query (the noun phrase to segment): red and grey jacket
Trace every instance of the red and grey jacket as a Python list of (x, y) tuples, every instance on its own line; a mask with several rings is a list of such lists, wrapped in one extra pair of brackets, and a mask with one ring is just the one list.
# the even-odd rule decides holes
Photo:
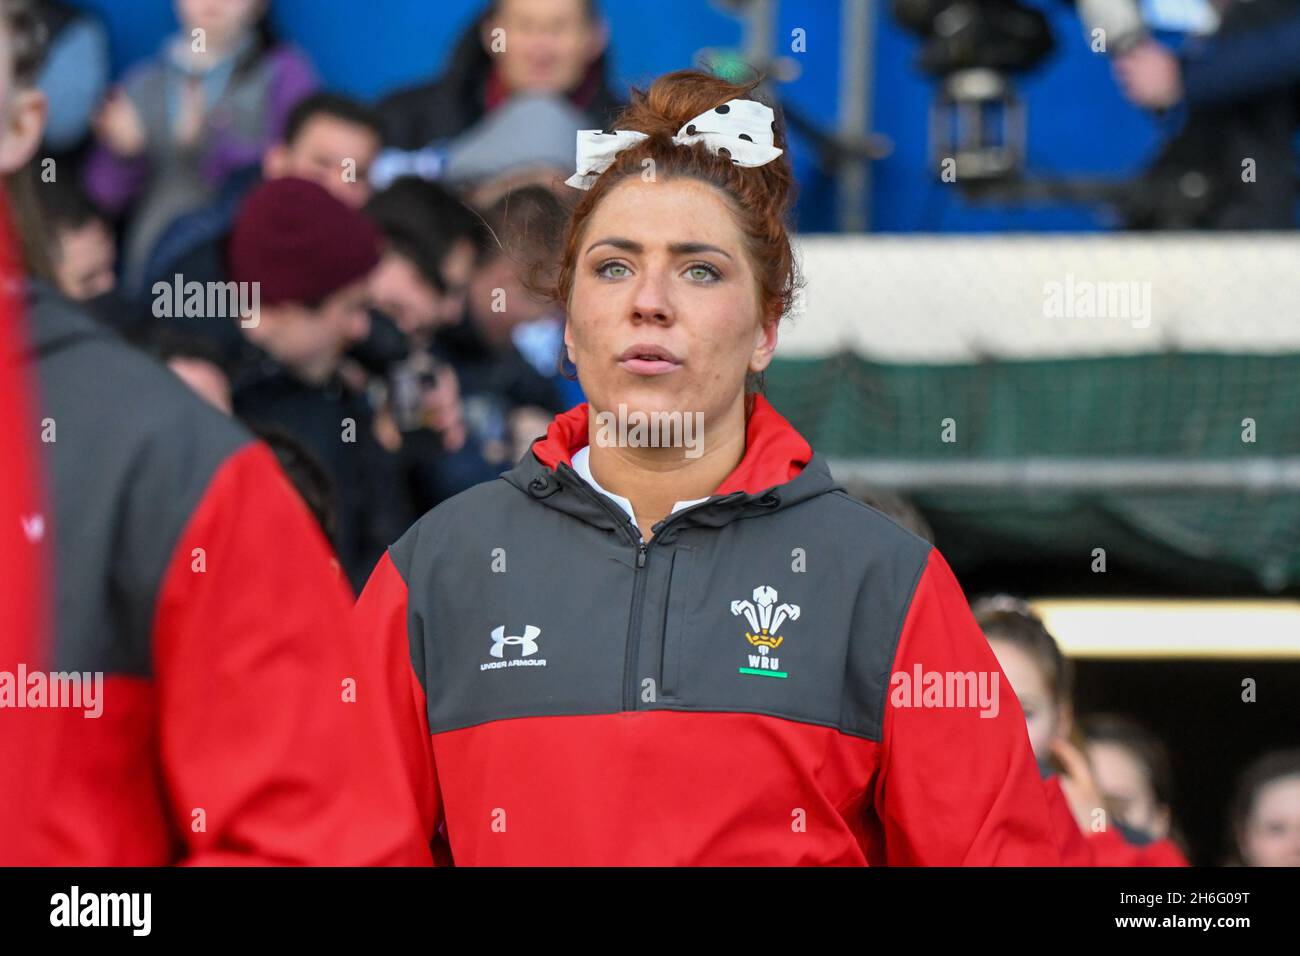
[(96, 705), (41, 709), (35, 772), (20, 780), (6, 774), (1, 787), (21, 787), (42, 806), (38, 821), (16, 834), (0, 819), (0, 864), (136, 865), (237, 863), (338, 864), (426, 861), (429, 847), (395, 807), (404, 794), (396, 739), (378, 702), (355, 637), (346, 624), (352, 598), (320, 531), (265, 446), (201, 401), (165, 368), (125, 345), (44, 286), (34, 283), (30, 316), (41, 412), (30, 433), (42, 437), (52, 510), (45, 518), (54, 553), (54, 637), (48, 669), (83, 676), (83, 688), (102, 678)]
[[(406, 768), (426, 836), (458, 864), (871, 864), (1057, 864), (1060, 860), (1021, 710), (945, 561), (931, 546), (836, 487), (823, 460), (761, 397), (748, 421), (744, 459), (711, 497), (663, 519), (647, 543), (617, 504), (590, 488), (571, 468), (571, 456), (587, 441), (587, 406), (560, 415), (514, 471), (440, 504), (388, 550), (357, 604), (358, 620), (384, 658), (391, 704), (402, 726)], [(979, 682), (997, 689), (984, 707), (974, 699)]]

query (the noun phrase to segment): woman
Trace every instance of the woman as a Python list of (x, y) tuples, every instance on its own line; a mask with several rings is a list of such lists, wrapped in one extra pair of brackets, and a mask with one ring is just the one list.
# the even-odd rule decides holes
[[(1063, 864), (1070, 866), (1188, 866), (1186, 858), (1175, 841), (1168, 839), (1170, 810), (1164, 805), (1164, 828), (1157, 829), (1154, 818), (1140, 817), (1141, 827), (1133, 819), (1134, 800), (1123, 806), (1112, 805), (1105, 797), (1076, 728), (1074, 714), (1072, 665), (1039, 617), (1025, 603), (1003, 594), (978, 600), (971, 609), (1023, 709), (1029, 740), (1041, 772)], [(1117, 722), (1113, 718), (1097, 724), (1102, 734)]]
[(279, 139), (291, 108), (316, 89), (318, 80), (308, 60), (290, 46), (275, 43), (269, 24), (269, 0), (174, 0), (179, 29), (151, 59), (133, 68), (106, 102), (95, 122), (97, 142), (85, 170), (86, 190), (101, 207), (114, 214), (130, 211), (131, 222), (124, 251), (125, 288), (135, 295), (144, 276), (140, 273), (154, 244), (176, 218), (210, 202), (230, 175), (261, 161), (264, 151)]
[[(569, 183), (588, 190), (571, 215), (555, 292), (568, 315), (565, 343), (589, 402), (560, 415), (512, 472), (443, 503), (420, 520), (382, 559), (357, 606), (360, 623), (386, 652), (387, 689), (403, 725), (411, 789), (436, 856), (463, 864), (1043, 864), (1059, 862), (1021, 713), (945, 562), (929, 545), (838, 490), (820, 456), (753, 388), (777, 345), (777, 325), (796, 288), (786, 219), (792, 185), (783, 132), (767, 107), (745, 98), (754, 89), (684, 70), (661, 77), (622, 114), (615, 133), (579, 133), (579, 169)], [(967, 678), (994, 693), (959, 700), (934, 692), (933, 675)], [(680, 428), (668, 444), (647, 440), (645, 421), (655, 414)]]
[(1255, 867), (1300, 866), (1300, 749), (1267, 752), (1254, 761), (1240, 776), (1230, 811), (1230, 835), (1236, 854), (1234, 862)]

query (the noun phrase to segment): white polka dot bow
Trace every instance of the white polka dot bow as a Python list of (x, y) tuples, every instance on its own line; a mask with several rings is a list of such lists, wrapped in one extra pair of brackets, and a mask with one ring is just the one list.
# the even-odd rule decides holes
[[(746, 167), (762, 166), (776, 159), (784, 151), (774, 146), (774, 113), (768, 106), (752, 100), (733, 99), (688, 121), (671, 140), (678, 145), (704, 144), (716, 154), (727, 153), (735, 165)], [(647, 138), (647, 134), (633, 130), (579, 130), (577, 136), (577, 172), (566, 181), (567, 185), (580, 189), (590, 189), (600, 175), (612, 165), (618, 153)]]

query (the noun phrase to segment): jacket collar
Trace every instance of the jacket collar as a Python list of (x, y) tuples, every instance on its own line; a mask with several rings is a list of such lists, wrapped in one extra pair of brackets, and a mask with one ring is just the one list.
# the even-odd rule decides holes
[[(838, 488), (821, 456), (813, 453), (807, 441), (759, 394), (747, 422), (745, 455), (705, 503), (682, 512), (692, 524), (720, 526), (734, 519), (776, 510)], [(600, 526), (613, 527), (622, 523), (620, 515), (591, 502), (596, 497), (571, 469), (572, 454), (588, 444), (588, 406), (585, 402), (557, 416), (516, 467), (502, 476), (514, 486), (553, 507)]]
[[(763, 395), (756, 395), (746, 429), (746, 449), (742, 460), (715, 491), (714, 495), (724, 495), (739, 491), (755, 494), (790, 480), (799, 474), (813, 457), (810, 445), (770, 404)], [(573, 454), (588, 444), (589, 404), (583, 403), (557, 416), (551, 423), (545, 436), (534, 443), (532, 453), (542, 465), (554, 471), (559, 463), (571, 465)]]

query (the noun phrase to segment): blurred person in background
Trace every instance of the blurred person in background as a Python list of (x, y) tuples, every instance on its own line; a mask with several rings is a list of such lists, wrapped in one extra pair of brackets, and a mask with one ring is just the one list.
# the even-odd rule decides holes
[(1157, 737), (1134, 720), (1117, 714), (1094, 714), (1080, 720), (1080, 728), (1086, 743), (1086, 752), (1102, 797), (1118, 823), (1131, 831), (1148, 835), (1155, 840), (1170, 837), (1173, 831), (1172, 809), (1173, 775), (1168, 751)]
[(542, 185), (564, 198), (568, 189), (563, 185), (573, 161), (575, 135), (589, 120), (570, 102), (557, 94), (517, 94), (450, 143), (442, 178), (477, 208), (489, 208), (508, 193), (529, 185)]
[(117, 285), (116, 268), (116, 239), (110, 224), (77, 186), (65, 180), (41, 185), (37, 193), (45, 226), (48, 254), (59, 290), (70, 299), (85, 303), (114, 293)]
[(364, 211), (384, 235), (384, 252), (370, 283), (374, 304), (387, 314), (415, 348), (430, 348), (438, 331), (458, 323), (463, 315), (476, 262), (488, 241), (481, 217), (444, 186), (413, 177), (403, 178), (375, 196)]
[(434, 343), (437, 331), (457, 324), (463, 315), (473, 270), (488, 238), (481, 217), (442, 185), (407, 176), (374, 197), (366, 211), (384, 235), (384, 252), (370, 279), (370, 296), (375, 307), (392, 318), (407, 340), (408, 358), (389, 367), (387, 406), (379, 420), (380, 431), (392, 430), (386, 445), (399, 451), (402, 473), (417, 514), (477, 483), (498, 475), (483, 456), (478, 436), (466, 426), (457, 373)]
[(175, 329), (163, 326), (154, 330), (150, 340), (143, 346), (161, 361), (197, 395), (224, 414), (231, 415), (233, 410), (229, 372), (220, 353), (209, 340)]
[(1053, 823), (1064, 862), (1068, 866), (1186, 866), (1188, 862), (1176, 844), (1126, 826), (1107, 805), (1076, 732), (1073, 708), (1073, 667), (1029, 604), (1004, 594), (975, 600), (971, 609), (1023, 709), (1029, 737), (1053, 814)]
[(292, 108), (319, 85), (313, 69), (299, 52), (275, 41), (269, 26), (269, 0), (174, 0), (179, 27), (155, 57), (133, 68), (109, 97), (95, 121), (97, 144), (85, 168), (86, 188), (94, 200), (110, 214), (130, 213), (123, 255), (126, 288), (137, 289), (152, 246), (176, 218), (211, 202), (231, 175), (261, 160), (266, 149), (280, 138)]
[[(20, 801), (23, 816), (0, 813), (0, 865), (343, 864), (422, 861), (427, 855), (395, 784), (397, 754), (386, 714), (363, 701), (345, 708), (327, 691), (347, 676), (368, 679), (367, 656), (346, 626), (349, 591), (331, 566), (330, 548), (263, 443), (196, 397), (165, 368), (95, 323), (52, 287), (41, 247), (23, 249), (32, 342), (25, 359), (39, 381), (39, 405), (23, 434), (41, 434), (47, 510), (36, 516), (52, 544), (54, 638), (47, 664), (55, 674), (92, 674), (93, 703), (29, 709), (23, 742), (26, 773), (0, 774), (0, 808)], [(7, 189), (41, 143), (45, 102), (37, 87), (42, 34), (27, 0), (0, 0), (0, 168)], [(25, 236), (43, 232), (38, 218), (19, 224)], [(18, 214), (35, 218), (35, 205)]]
[(608, 29), (595, 0), (494, 0), (456, 43), (445, 71), (435, 82), (394, 93), (380, 104), (390, 146), (403, 150), (418, 150), (433, 142), (462, 133), (518, 93), (538, 93), (564, 96), (589, 119), (585, 125), (604, 128), (621, 104), (612, 91), (607, 74)]
[(383, 236), (359, 211), (350, 208), (314, 182), (288, 177), (268, 181), (257, 188), (241, 208), (230, 242), (230, 275), (237, 283), (259, 283), (260, 299), (257, 321), (236, 323), (251, 346), (233, 376), (234, 407), (237, 415), (256, 427), (275, 426), (298, 440), (325, 466), (339, 494), (338, 556), (349, 579), (358, 587), (410, 514), (398, 475), (396, 459), (377, 442), (368, 397), (350, 388), (339, 374), (346, 352), (368, 334), (369, 277), (379, 262)]
[(1216, 34), (1189, 39), (1179, 54), (1151, 38), (1112, 58), (1116, 81), (1128, 99), (1140, 107), (1163, 112), (1175, 131), (1146, 176), (1149, 206), (1132, 210), (1129, 225), (1139, 228), (1294, 229), (1297, 224), (1297, 153), (1294, 139), (1300, 126), (1300, 0), (1214, 0), (1222, 21)]
[[(185, 281), (224, 282), (230, 277), (227, 258), (230, 235), (242, 202), (262, 181), (290, 176), (316, 182), (349, 207), (360, 210), (370, 198), (369, 170), (382, 145), (379, 122), (372, 112), (352, 99), (324, 92), (310, 95), (292, 109), (285, 124), (284, 135), (266, 149), (259, 164), (233, 176), (212, 203), (178, 219), (162, 234), (141, 274), (145, 278), (135, 297), (142, 298), (140, 311), (148, 313), (147, 300), (156, 281), (171, 283), (178, 273)], [(238, 363), (244, 341), (232, 323), (204, 316), (170, 318), (167, 323), (185, 325), (194, 335), (207, 336), (220, 348), (227, 362)]]
[[(558, 362), (562, 345), (563, 321), (555, 315), (554, 305), (538, 295), (537, 286), (555, 272), (564, 211), (552, 192), (540, 186), (528, 186), (504, 196), (483, 214), (494, 238), (483, 251), (469, 283), (466, 312), (459, 323), (438, 333), (436, 344), (458, 372), (469, 428), (480, 437), (486, 458), (496, 466), (513, 461), (521, 443), (541, 434), (536, 429), (565, 407), (558, 381)], [(549, 357), (540, 372), (522, 353), (514, 337), (520, 328), (539, 323), (546, 327), (532, 329), (547, 337)]]
[(108, 35), (101, 21), (90, 12), (79, 10), (58, 0), (40, 0), (35, 7), (48, 36), (48, 52), (37, 83), (49, 102), (49, 114), (41, 154), (54, 156), (60, 160), (73, 158), (89, 142), (93, 118), (100, 107), (109, 84), (111, 62)]
[(1300, 867), (1300, 749), (1266, 753), (1253, 762), (1240, 776), (1229, 813), (1231, 844), (1235, 851), (1235, 861), (1247, 866), (1270, 867)]

